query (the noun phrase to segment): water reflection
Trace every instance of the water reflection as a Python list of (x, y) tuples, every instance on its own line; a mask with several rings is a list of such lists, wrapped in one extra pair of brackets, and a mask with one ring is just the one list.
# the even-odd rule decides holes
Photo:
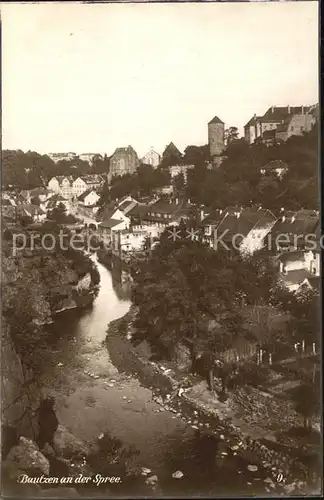
[(112, 285), (115, 292), (119, 300), (126, 301), (130, 300), (131, 295), (132, 283), (132, 279), (130, 273), (122, 268), (121, 261), (118, 259), (113, 258), (111, 267)]

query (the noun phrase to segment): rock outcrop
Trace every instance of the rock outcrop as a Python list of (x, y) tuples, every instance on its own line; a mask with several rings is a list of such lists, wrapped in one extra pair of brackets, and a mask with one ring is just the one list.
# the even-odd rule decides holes
[(6, 459), (7, 466), (11, 465), (18, 470), (22, 471), (31, 476), (38, 475), (49, 475), (50, 465), (48, 459), (40, 452), (35, 442), (24, 437), (20, 437), (19, 444), (13, 447), (9, 452)]
[(58, 455), (68, 459), (72, 458), (85, 457), (89, 454), (89, 449), (87, 445), (80, 439), (75, 436), (67, 429), (63, 426), (59, 425), (54, 435), (53, 442), (55, 451)]

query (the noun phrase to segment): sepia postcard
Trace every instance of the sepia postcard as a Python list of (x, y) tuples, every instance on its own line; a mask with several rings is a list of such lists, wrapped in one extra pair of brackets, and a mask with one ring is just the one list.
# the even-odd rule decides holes
[(322, 491), (321, 308), (321, 254), (323, 246), (320, 213), (319, 3), (315, 1), (123, 2), (71, 2), (1, 3), (2, 55), (1, 251), (2, 257), (1, 384), (1, 498), (216, 498), (321, 496)]

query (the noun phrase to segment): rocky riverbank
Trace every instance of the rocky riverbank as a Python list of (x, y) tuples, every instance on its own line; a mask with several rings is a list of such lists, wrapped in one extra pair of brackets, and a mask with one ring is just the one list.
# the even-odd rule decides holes
[(101, 434), (93, 443), (85, 443), (60, 424), (53, 437), (53, 447), (47, 444), (40, 450), (36, 442), (23, 436), (17, 437), (11, 427), (11, 446), (3, 451), (2, 476), (2, 491), (6, 497), (20, 497), (40, 498), (53, 497), (64, 498), (85, 496), (92, 497), (113, 497), (131, 491), (132, 486), (136, 486), (136, 490), (146, 496), (156, 488), (157, 478), (151, 474), (149, 469), (132, 466), (132, 450), (125, 448), (119, 440), (107, 434)]
[[(217, 460), (222, 461), (227, 455), (239, 456), (249, 464), (252, 472), (262, 468), (268, 472), (263, 479), (266, 484), (266, 492), (272, 492), (279, 491), (285, 494), (314, 494), (320, 491), (319, 481), (310, 480), (309, 471), (296, 449), (278, 445), (275, 441), (267, 439), (263, 432), (257, 430), (246, 423), (243, 418), (239, 419), (234, 411), (231, 397), (224, 403), (219, 402), (206, 388), (205, 382), (193, 380), (191, 375), (184, 376), (170, 363), (157, 363), (150, 360), (150, 348), (143, 343), (135, 348), (130, 341), (134, 312), (132, 308), (124, 317), (111, 323), (108, 330), (107, 341), (112, 358), (117, 367), (126, 365), (124, 360), (127, 356), (127, 365), (136, 372), (142, 383), (152, 388), (156, 393), (155, 399), (162, 409), (173, 411), (177, 417), (187, 421), (198, 433), (212, 433), (217, 439)], [(251, 397), (249, 388), (244, 398), (250, 399), (256, 406), (250, 410), (257, 411), (258, 394), (253, 389)], [(235, 410), (239, 407), (236, 401)], [(242, 406), (242, 416), (244, 411)]]

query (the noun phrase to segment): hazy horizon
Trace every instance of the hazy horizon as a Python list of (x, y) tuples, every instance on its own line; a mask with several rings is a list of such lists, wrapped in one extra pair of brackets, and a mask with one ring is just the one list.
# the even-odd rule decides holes
[(255, 114), (262, 115), (272, 105), (308, 105), (318, 103), (318, 2), (263, 3), (93, 4), (70, 3), (44, 4), (2, 4), (2, 149), (34, 150), (41, 153), (74, 151), (78, 154), (90, 152), (112, 154), (115, 148), (131, 144), (141, 157), (152, 147), (160, 153), (169, 142), (173, 141), (181, 151), (189, 144), (207, 145), (207, 124), (216, 114), (227, 126), (237, 126), (242, 135), (244, 124)]

